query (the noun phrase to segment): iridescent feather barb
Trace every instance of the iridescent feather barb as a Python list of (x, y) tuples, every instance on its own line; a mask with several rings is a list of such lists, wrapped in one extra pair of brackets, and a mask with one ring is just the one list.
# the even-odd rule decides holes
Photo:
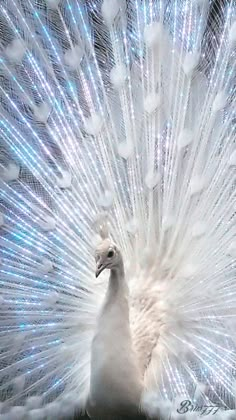
[(197, 0), (103, 0), (85, 1), (75, 0), (2, 0), (0, 4), (0, 289), (0, 419), (59, 418), (85, 406), (90, 384), (90, 352), (97, 319), (107, 287), (106, 274), (98, 284), (95, 279), (94, 249), (100, 236), (110, 238), (122, 251), (130, 293), (130, 325), (133, 343), (139, 357), (147, 392), (142, 405), (151, 415), (151, 409), (166, 418), (176, 415), (176, 407), (182, 399), (195, 400), (199, 405), (215, 403), (231, 409), (235, 407), (236, 299), (235, 266), (236, 249), (235, 230), (235, 177), (236, 155), (235, 143), (236, 41), (236, 6), (233, 0), (219, 3), (216, 18), (210, 23), (208, 19), (213, 2)]

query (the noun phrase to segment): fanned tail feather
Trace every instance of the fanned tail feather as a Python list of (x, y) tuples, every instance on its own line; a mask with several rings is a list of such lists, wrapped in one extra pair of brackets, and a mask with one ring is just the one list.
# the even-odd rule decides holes
[(158, 405), (161, 415), (174, 415), (181, 399), (195, 400), (200, 404), (215, 403), (227, 408), (235, 407), (235, 330), (236, 314), (235, 261), (236, 251), (235, 228), (235, 172), (236, 160), (235, 137), (236, 6), (233, 0), (219, 3), (216, 20), (208, 21), (213, 2), (197, 0), (152, 1), (130, 0), (79, 1), (61, 0), (2, 0), (0, 6), (0, 212), (0, 413), (16, 419), (37, 416), (57, 418), (77, 409), (84, 409), (89, 386), (90, 364), (90, 348), (97, 316), (106, 288), (106, 280), (96, 284), (93, 254), (99, 235), (112, 238), (122, 250), (130, 289), (131, 324), (134, 344), (141, 361), (147, 394), (142, 403), (149, 412)]

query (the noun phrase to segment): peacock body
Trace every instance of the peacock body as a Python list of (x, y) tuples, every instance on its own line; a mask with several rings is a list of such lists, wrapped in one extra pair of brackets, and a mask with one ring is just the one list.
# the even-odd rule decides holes
[[(234, 0), (216, 3), (214, 18), (208, 20), (214, 1), (190, 0), (87, 0), (1, 0), (0, 7), (0, 297), (0, 419), (61, 419), (92, 405), (93, 416), (102, 404), (102, 413), (131, 405), (152, 417), (159, 416), (165, 419), (199, 418), (203, 411), (180, 410), (182, 401), (190, 401), (193, 406), (220, 406), (219, 418), (235, 418), (236, 304), (235, 260), (236, 254), (235, 224), (236, 108), (236, 5)], [(101, 241), (101, 236), (116, 244), (122, 257), (123, 271), (119, 271), (123, 282), (112, 283), (107, 269), (96, 279), (94, 253)], [(106, 381), (99, 369), (106, 364)], [(96, 395), (95, 409), (92, 399)]]

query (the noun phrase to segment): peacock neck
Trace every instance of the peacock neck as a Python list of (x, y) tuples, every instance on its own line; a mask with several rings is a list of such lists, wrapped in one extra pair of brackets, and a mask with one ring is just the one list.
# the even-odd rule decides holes
[(124, 282), (125, 278), (125, 274), (123, 261), (121, 261), (117, 267), (111, 269), (110, 272), (110, 279), (112, 278), (118, 280), (116, 281), (123, 280)]
[[(142, 386), (139, 372), (134, 352), (133, 351), (129, 320), (128, 286), (126, 282), (123, 262), (120, 265), (110, 271), (109, 281), (103, 305), (97, 321), (97, 325), (92, 344), (91, 353), (90, 397), (88, 410), (91, 414), (96, 413), (101, 413), (101, 418), (104, 418), (104, 413), (114, 412), (131, 413), (137, 413), (139, 405)], [(109, 401), (106, 399), (109, 393)]]
[(117, 319), (125, 319), (128, 323), (129, 319), (129, 309), (128, 298), (129, 292), (127, 283), (125, 277), (124, 267), (123, 262), (116, 267), (111, 269), (110, 274), (108, 285), (100, 315), (104, 320), (112, 314), (116, 312)]
[(124, 266), (122, 261), (119, 266), (115, 268), (111, 269), (110, 274), (106, 298), (106, 300), (112, 299), (113, 304), (117, 297), (121, 303), (122, 299), (123, 301), (122, 297), (126, 300), (127, 300), (128, 294), (128, 286), (125, 277)]

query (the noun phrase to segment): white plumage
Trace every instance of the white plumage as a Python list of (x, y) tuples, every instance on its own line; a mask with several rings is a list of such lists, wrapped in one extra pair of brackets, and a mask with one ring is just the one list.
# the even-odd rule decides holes
[(96, 273), (97, 278), (104, 269), (110, 269), (109, 285), (102, 308), (98, 316), (97, 322), (91, 347), (90, 387), (88, 401), (88, 414), (102, 417), (118, 413), (125, 415), (129, 414), (136, 415), (138, 414), (143, 384), (142, 383), (142, 372), (139, 366), (138, 359), (138, 354), (133, 346), (129, 318), (129, 296), (128, 287), (125, 276), (123, 260), (121, 253), (116, 246), (107, 239), (98, 247), (96, 255), (97, 268)]
[[(212, 19), (208, 20), (214, 1), (182, 0), (87, 0), (2, 0), (0, 4), (0, 348), (0, 419), (60, 419), (86, 408), (92, 416), (119, 415), (139, 409), (151, 417), (159, 416), (164, 419), (195, 418), (202, 410), (179, 413), (182, 401), (189, 400), (193, 406), (220, 405), (219, 418), (235, 418), (236, 291), (235, 272), (236, 241), (235, 236), (235, 176), (236, 8), (234, 0), (218, 3)], [(125, 270), (111, 268), (95, 278), (94, 250), (98, 249), (99, 259), (111, 246)]]

